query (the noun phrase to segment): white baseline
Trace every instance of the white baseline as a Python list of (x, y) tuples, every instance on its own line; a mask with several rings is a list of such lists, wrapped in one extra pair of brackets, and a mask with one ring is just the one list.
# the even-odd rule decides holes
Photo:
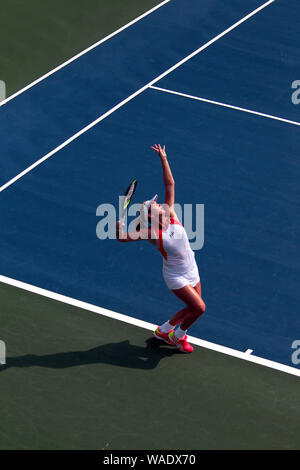
[[(72, 298), (25, 283), (0, 275), (0, 282), (43, 296), (48, 298), (92, 312), (130, 324), (147, 330), (154, 331), (157, 325), (147, 322), (125, 315)], [(189, 336), (189, 341), (194, 344), (204, 348), (208, 349), (240, 359), (257, 364), (289, 374), (300, 377), (300, 370), (293, 367), (288, 366), (259, 357), (251, 354), (249, 349), (245, 352), (240, 351), (209, 342), (195, 337)]]
[(250, 13), (218, 35), (203, 45), (186, 57), (157, 77), (124, 100), (75, 134), (67, 140), (58, 146), (53, 150), (38, 160), (6, 183), (0, 187), (0, 192), (3, 191), (36, 167), (69, 144), (110, 115), (150, 87), (163, 78), (178, 68), (189, 60), (224, 36), (244, 22), (246, 21), (263, 9), (274, 2), (276, 0), (270, 0)]

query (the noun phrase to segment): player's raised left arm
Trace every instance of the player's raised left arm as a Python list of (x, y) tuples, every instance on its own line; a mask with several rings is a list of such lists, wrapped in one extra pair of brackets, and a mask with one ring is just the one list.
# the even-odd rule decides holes
[(175, 183), (168, 161), (165, 146), (161, 147), (161, 145), (154, 144), (156, 145), (151, 147), (159, 154), (163, 170), (163, 174), (165, 189), (165, 202), (170, 208), (172, 211), (175, 201)]

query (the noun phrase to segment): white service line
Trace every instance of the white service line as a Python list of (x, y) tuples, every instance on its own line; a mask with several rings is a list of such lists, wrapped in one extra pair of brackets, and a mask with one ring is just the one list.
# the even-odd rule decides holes
[[(147, 322), (125, 315), (75, 299), (56, 293), (19, 281), (0, 275), (0, 282), (52, 299), (73, 306), (111, 318), (142, 328), (153, 332), (157, 325)], [(300, 377), (300, 370), (275, 362), (252, 355), (248, 352), (252, 351), (248, 349), (246, 353), (193, 337), (189, 336), (189, 341), (195, 345), (221, 353), (254, 363), (283, 372)]]
[(158, 91), (175, 95), (195, 100), (212, 104), (240, 111), (247, 113), (252, 114), (271, 119), (283, 122), (294, 125), (300, 126), (300, 122), (293, 121), (283, 118), (271, 115), (244, 108), (239, 107), (232, 105), (203, 98), (190, 95), (172, 90), (162, 88), (154, 86), (151, 86), (150, 88)]
[(195, 51), (183, 59), (166, 71), (144, 86), (124, 100), (104, 114), (88, 125), (43, 157), (38, 160), (5, 184), (0, 189), (1, 192), (14, 183), (40, 164), (65, 147), (84, 133), (99, 123), (120, 108), (163, 78), (172, 72), (192, 58), (218, 40), (263, 9), (275, 1), (276, 0), (270, 0), (264, 4), (228, 28), (223, 32), (212, 39), (203, 45)]
[(34, 81), (23, 88), (17, 92), (7, 98), (0, 103), (0, 107), (4, 105), (29, 89), (50, 76), (71, 63), (90, 51), (102, 44), (123, 31), (136, 23), (171, 1), (172, 0), (164, 0), (164, 1), (151, 9), (147, 11), (127, 24), (107, 36), (71, 58), (60, 65)]

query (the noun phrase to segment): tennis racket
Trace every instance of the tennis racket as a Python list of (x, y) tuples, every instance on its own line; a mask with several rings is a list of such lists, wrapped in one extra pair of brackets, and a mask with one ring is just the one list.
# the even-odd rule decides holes
[(126, 212), (127, 209), (130, 204), (138, 183), (137, 179), (134, 179), (130, 184), (125, 193), (121, 208), (122, 209), (121, 222), (123, 222), (125, 218)]

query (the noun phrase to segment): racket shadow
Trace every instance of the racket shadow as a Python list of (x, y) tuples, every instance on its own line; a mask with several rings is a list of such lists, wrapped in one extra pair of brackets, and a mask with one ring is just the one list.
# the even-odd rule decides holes
[(146, 342), (146, 347), (139, 346), (130, 344), (129, 339), (118, 343), (111, 343), (99, 346), (86, 351), (82, 351), (62, 352), (54, 354), (44, 355), (28, 355), (12, 357), (8, 357), (5, 365), (0, 366), (0, 372), (14, 367), (19, 368), (33, 367), (34, 366), (59, 369), (94, 364), (107, 364), (122, 367), (140, 369), (154, 369), (159, 363), (163, 359), (174, 355), (181, 354), (177, 348), (163, 344), (158, 340), (154, 338), (149, 338)]

